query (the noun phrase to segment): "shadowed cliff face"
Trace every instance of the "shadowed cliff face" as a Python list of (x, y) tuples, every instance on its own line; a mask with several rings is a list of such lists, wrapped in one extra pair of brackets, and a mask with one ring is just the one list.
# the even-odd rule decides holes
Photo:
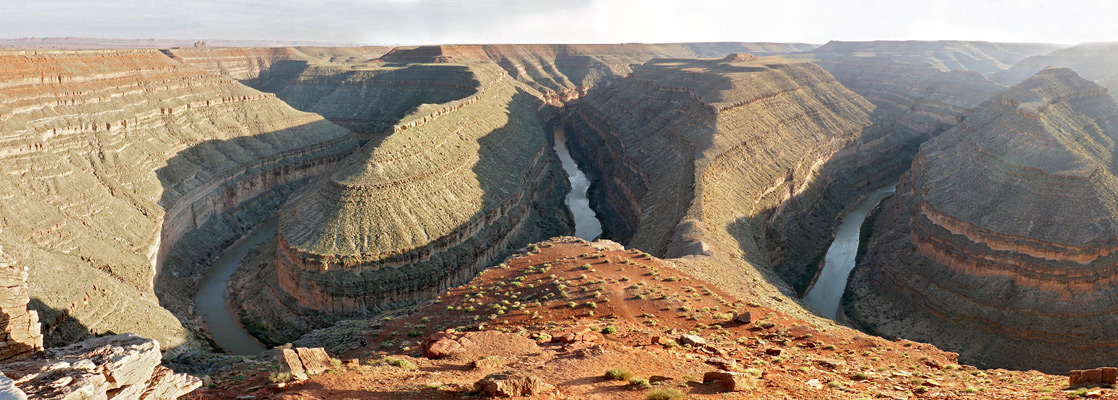
[(1061, 372), (1074, 368), (1103, 365), (1115, 355), (1113, 285), (1118, 239), (1115, 148), (1118, 131), (1108, 120), (1118, 113), (1118, 104), (1102, 88), (1067, 69), (1047, 69), (989, 101), (957, 127), (924, 145), (898, 186), (896, 198), (886, 204), (874, 227), (867, 256), (853, 273), (845, 302), (848, 315), (872, 332), (930, 342), (961, 354), (964, 360), (982, 365)]
[[(246, 87), (233, 80), (178, 63), (157, 51), (0, 51), (0, 154), (5, 174), (0, 180), (0, 243), (16, 264), (30, 267), (29, 294), (40, 301), (54, 332), (80, 332), (76, 336), (109, 332), (134, 332), (160, 341), (167, 350), (186, 344), (192, 337), (167, 306), (189, 321), (189, 295), (178, 292), (155, 295), (156, 278), (166, 272), (178, 280), (175, 287), (188, 292), (191, 277), (182, 273), (193, 270), (167, 266), (169, 256), (190, 229), (203, 226), (215, 215), (227, 215), (229, 224), (210, 244), (218, 245), (246, 223), (227, 214), (299, 172), (298, 161), (337, 153), (357, 146), (346, 130), (314, 115), (298, 112), (271, 96)], [(215, 249), (194, 247), (199, 257)], [(82, 326), (72, 330), (62, 325)]]

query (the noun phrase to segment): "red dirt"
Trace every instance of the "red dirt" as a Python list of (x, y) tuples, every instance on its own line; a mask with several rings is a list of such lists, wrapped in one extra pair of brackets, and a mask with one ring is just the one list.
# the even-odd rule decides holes
[[(360, 367), (343, 367), (300, 383), (269, 384), (267, 370), (237, 371), (242, 380), (217, 377), (215, 388), (202, 388), (187, 399), (234, 398), (248, 394), (260, 399), (458, 399), (466, 395), (476, 381), (489, 374), (504, 370), (528, 372), (559, 388), (565, 398), (638, 399), (657, 389), (677, 389), (689, 398), (806, 399), (929, 398), (938, 399), (1021, 399), (1064, 398), (1068, 378), (1031, 371), (982, 370), (957, 364), (955, 354), (910, 341), (890, 341), (846, 328), (823, 329), (753, 302), (757, 299), (737, 298), (703, 281), (684, 275), (666, 262), (634, 250), (613, 250), (571, 238), (558, 238), (538, 245), (483, 273), (468, 284), (452, 290), (410, 316), (385, 322), (381, 328), (367, 334), (367, 345), (338, 358), (360, 360)], [(717, 369), (704, 362), (711, 357), (735, 358), (745, 372), (758, 376), (754, 389), (725, 393), (719, 384), (701, 384), (703, 373)], [(469, 335), (474, 344), (466, 354), (435, 360), (422, 359), (419, 345), (430, 335), (446, 329), (478, 331)], [(581, 327), (613, 328), (602, 343), (561, 343), (545, 340), (527, 341), (545, 333), (555, 337)], [(623, 368), (639, 379), (658, 375), (669, 379), (647, 389), (602, 377), (605, 370)], [(682, 332), (701, 335), (711, 348), (651, 345), (653, 335), (677, 339)], [(495, 370), (474, 370), (470, 363), (483, 356), (500, 356), (503, 366)], [(415, 364), (415, 370), (385, 364), (386, 355)], [(736, 311), (751, 311), (753, 322), (745, 324), (730, 320)], [(1104, 398), (1118, 398), (1112, 389), (1097, 389)], [(765, 353), (773, 349), (782, 349), (779, 357)]]

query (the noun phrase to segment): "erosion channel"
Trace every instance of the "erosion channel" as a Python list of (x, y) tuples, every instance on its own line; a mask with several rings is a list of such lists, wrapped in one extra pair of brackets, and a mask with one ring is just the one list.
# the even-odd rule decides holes
[(824, 266), (814, 284), (805, 295), (803, 300), (822, 313), (828, 318), (835, 320), (839, 306), (849, 275), (855, 264), (860, 237), (860, 229), (871, 208), (877, 204), (884, 198), (895, 191), (895, 185), (873, 191), (858, 202), (843, 218), (836, 232), (834, 240), (828, 249), (825, 257)]

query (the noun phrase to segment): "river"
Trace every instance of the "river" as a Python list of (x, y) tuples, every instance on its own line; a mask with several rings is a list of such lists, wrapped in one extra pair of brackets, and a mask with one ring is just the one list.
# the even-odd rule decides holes
[(895, 187), (891, 186), (886, 188), (879, 189), (862, 198), (843, 218), (838, 228), (833, 242), (826, 252), (823, 269), (813, 285), (803, 298), (809, 305), (822, 312), (824, 316), (832, 319), (836, 318), (849, 275), (855, 264), (855, 260), (859, 244), (860, 229), (871, 207), (887, 196), (895, 191)]
[(274, 239), (278, 229), (278, 217), (274, 217), (259, 225), (251, 232), (226, 249), (213, 263), (207, 272), (203, 275), (195, 301), (196, 309), (203, 319), (203, 323), (216, 343), (227, 353), (241, 355), (255, 355), (267, 349), (243, 329), (231, 311), (228, 301), (228, 280), (251, 249), (265, 241)]
[(565, 132), (560, 128), (555, 130), (554, 136), (555, 144), (554, 149), (559, 157), (570, 182), (572, 189), (564, 199), (574, 218), (575, 226), (575, 236), (590, 241), (595, 239), (602, 234), (601, 224), (595, 213), (590, 207), (587, 192), (591, 183), (584, 173), (580, 170), (570, 154), (566, 144)]

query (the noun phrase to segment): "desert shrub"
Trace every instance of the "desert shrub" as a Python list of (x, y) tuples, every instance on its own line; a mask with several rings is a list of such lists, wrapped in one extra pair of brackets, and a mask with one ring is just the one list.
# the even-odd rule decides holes
[(651, 388), (651, 384), (647, 379), (641, 378), (633, 377), (628, 379), (629, 385), (636, 386), (643, 388)]
[(415, 364), (407, 360), (394, 357), (383, 357), (382, 361), (390, 365), (407, 370), (413, 370), (417, 368)]
[(291, 374), (286, 372), (276, 372), (269, 375), (269, 381), (273, 383), (281, 383), (290, 381), (293, 379)]
[(626, 381), (631, 378), (631, 373), (626, 370), (618, 368), (612, 368), (614, 369), (609, 369), (605, 372), (604, 377), (611, 380)]
[(682, 399), (684, 395), (679, 390), (675, 389), (657, 389), (647, 394), (645, 398), (647, 400), (675, 400)]
[(599, 331), (603, 334), (609, 334), (616, 333), (616, 328), (615, 328), (611, 326), (608, 326)]

